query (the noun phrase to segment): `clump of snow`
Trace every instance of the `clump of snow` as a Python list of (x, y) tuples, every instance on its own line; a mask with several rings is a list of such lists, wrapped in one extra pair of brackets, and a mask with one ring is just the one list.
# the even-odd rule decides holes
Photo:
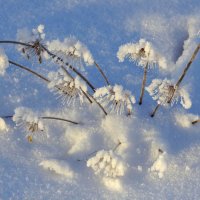
[(78, 99), (80, 103), (83, 103), (85, 99), (85, 97), (83, 91), (86, 93), (87, 91), (87, 86), (85, 82), (81, 80), (78, 76), (73, 79), (67, 75), (65, 73), (63, 70), (60, 70), (56, 72), (50, 72), (48, 75), (49, 80), (50, 78), (50, 83), (48, 84), (48, 88), (52, 91), (57, 93), (62, 100), (63, 104), (72, 105), (70, 104), (75, 104), (76, 100)]
[(71, 168), (67, 162), (61, 160), (51, 159), (47, 159), (49, 160), (44, 160), (41, 162), (40, 162), (39, 166), (43, 167), (45, 170), (49, 170), (52, 171), (57, 174), (65, 177), (66, 179), (67, 177), (67, 181), (71, 181), (75, 179), (76, 179), (77, 174), (76, 176), (76, 174)]
[(44, 126), (43, 123), (38, 115), (31, 110), (31, 109), (23, 107), (19, 107), (15, 109), (15, 113), (13, 117), (13, 121), (15, 122), (17, 126), (24, 126), (26, 130), (32, 133), (35, 132), (42, 131), (44, 130)]
[(166, 158), (167, 156), (166, 152), (161, 152), (163, 153), (160, 153), (158, 157), (155, 162), (154, 162), (152, 166), (149, 170), (150, 172), (154, 172), (157, 173), (159, 178), (163, 178), (164, 173), (167, 169), (167, 162)]
[(109, 190), (117, 192), (122, 192), (123, 189), (121, 181), (118, 179), (116, 179), (108, 177), (105, 177), (101, 180), (103, 180), (103, 183)]
[(117, 53), (117, 56), (120, 62), (123, 62), (125, 58), (129, 58), (130, 61), (134, 61), (140, 66), (145, 67), (148, 63), (148, 67), (152, 68), (153, 67), (157, 65), (158, 65), (160, 69), (166, 70), (167, 66), (166, 61), (166, 59), (157, 53), (154, 49), (151, 43), (148, 42), (144, 39), (140, 39), (138, 43), (128, 43), (121, 46), (120, 45), (119, 49)]
[(199, 116), (193, 114), (189, 114), (181, 112), (177, 112), (176, 114), (175, 112), (175, 117), (176, 123), (180, 126), (184, 128), (190, 128), (192, 126), (192, 122), (199, 119)]
[(7, 132), (8, 130), (8, 128), (3, 118), (0, 118), (0, 132)]
[(3, 49), (0, 48), (0, 76), (3, 76), (5, 74), (6, 70), (7, 69), (9, 65), (8, 58), (5, 53)]
[(88, 160), (87, 163), (87, 167), (91, 167), (94, 170), (95, 174), (100, 174), (106, 177), (110, 177), (114, 178), (122, 176), (124, 176), (126, 170), (126, 166), (119, 156), (116, 155), (114, 151), (110, 150), (111, 151), (100, 150), (102, 151), (98, 151), (96, 155)]
[[(154, 100), (156, 100), (158, 104), (160, 104), (166, 106), (170, 103), (167, 103), (170, 101), (171, 105), (178, 102), (180, 98), (180, 102), (181, 104), (185, 109), (189, 109), (192, 105), (192, 103), (188, 93), (185, 88), (175, 88), (175, 84), (170, 80), (166, 79), (163, 80), (159, 79), (154, 79), (151, 84), (147, 87), (145, 88), (153, 99)], [(169, 100), (171, 99), (171, 101)]]
[(94, 94), (94, 98), (95, 98), (112, 113), (113, 112), (119, 114), (121, 114), (125, 112), (129, 115), (131, 114), (133, 109), (132, 105), (135, 104), (136, 101), (134, 96), (130, 94), (132, 93), (126, 89), (125, 91), (121, 85), (115, 85), (113, 86), (107, 86), (100, 88), (97, 89)]
[[(17, 31), (17, 40), (21, 42), (25, 42), (29, 43), (34, 42), (37, 40), (44, 40), (45, 38), (44, 27), (45, 26), (41, 24), (36, 28), (32, 29), (32, 31), (30, 31), (30, 30), (26, 28), (20, 29)], [(19, 46), (19, 48), (22, 48), (22, 46)]]
[(82, 61), (88, 66), (90, 66), (94, 64), (94, 60), (91, 53), (86, 46), (74, 37), (67, 37), (69, 38), (65, 38), (64, 41), (57, 40), (49, 41), (46, 43), (48, 49), (53, 52), (59, 55), (64, 59), (66, 58), (66, 61), (71, 64), (72, 64), (73, 66), (74, 62), (78, 61), (79, 67), (83, 67), (82, 62)]

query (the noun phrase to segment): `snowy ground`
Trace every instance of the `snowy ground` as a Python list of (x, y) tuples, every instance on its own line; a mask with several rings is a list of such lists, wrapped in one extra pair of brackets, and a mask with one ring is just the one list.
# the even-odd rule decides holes
[[(101, 66), (108, 77), (112, 85), (120, 84), (135, 96), (136, 102), (133, 106), (133, 115), (129, 117), (112, 113), (105, 117), (103, 113), (95, 103), (72, 106), (64, 106), (54, 93), (50, 91), (45, 82), (11, 65), (6, 70), (4, 76), (0, 76), (0, 116), (6, 116), (13, 115), (16, 108), (25, 107), (31, 109), (37, 122), (37, 116), (54, 116), (61, 117), (82, 123), (76, 125), (61, 121), (49, 120), (43, 120), (40, 127), (43, 131), (32, 134), (32, 138), (26, 139), (29, 134), (25, 126), (17, 126), (10, 118), (4, 119), (0, 117), (0, 199), (4, 200), (11, 199), (124, 199), (186, 199), (199, 199), (200, 193), (200, 123), (191, 126), (191, 121), (197, 119), (200, 114), (199, 70), (200, 52), (196, 57), (181, 85), (188, 91), (192, 104), (191, 108), (185, 109), (179, 102), (172, 107), (167, 108), (161, 107), (152, 119), (150, 114), (157, 104), (145, 90), (143, 105), (138, 105), (143, 72), (142, 68), (127, 59), (123, 62), (118, 62), (117, 53), (120, 46), (129, 42), (137, 43), (142, 37), (153, 44), (155, 50), (167, 60), (167, 70), (150, 69), (147, 74), (147, 85), (150, 85), (152, 80), (165, 78), (177, 80), (190, 58), (200, 40), (200, 13), (200, 0), (172, 0), (168, 1), (152, 0), (112, 0), (108, 1), (84, 0), (62, 0), (42, 1), (36, 0), (28, 1), (0, 0), (0, 40), (16, 40), (17, 31), (25, 27), (31, 30), (41, 24), (45, 25), (46, 41), (57, 39), (61, 41), (70, 36), (74, 36), (88, 47), (97, 63)], [(49, 71), (57, 71), (57, 66), (48, 60), (40, 65), (36, 59), (28, 60), (19, 53), (14, 45), (0, 44), (8, 58), (47, 76)], [(85, 66), (88, 79), (98, 88), (106, 85), (104, 81), (94, 66)], [(26, 117), (26, 110), (17, 110), (18, 114)], [(187, 100), (185, 107), (190, 107)], [(0, 55), (4, 55), (1, 50)], [(1, 60), (0, 73), (2, 64)]]

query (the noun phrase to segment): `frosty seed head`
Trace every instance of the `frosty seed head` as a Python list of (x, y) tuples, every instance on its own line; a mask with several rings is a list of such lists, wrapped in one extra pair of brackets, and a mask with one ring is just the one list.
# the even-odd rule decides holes
[(164, 106), (171, 104), (172, 107), (173, 105), (173, 104), (178, 102), (180, 100), (181, 105), (186, 109), (188, 109), (191, 107), (192, 103), (189, 96), (188, 92), (183, 88), (177, 88), (173, 82), (167, 79), (162, 80), (160, 79), (153, 79), (152, 82), (146, 89), (150, 95), (151, 97), (152, 95), (153, 100), (156, 100), (158, 104), (160, 104)]
[(111, 112), (114, 112), (118, 114), (121, 114), (125, 112), (128, 116), (129, 115), (131, 114), (133, 109), (132, 105), (136, 102), (135, 99), (135, 98), (132, 94), (131, 96), (131, 92), (127, 90), (124, 90), (122, 86), (120, 85), (115, 85), (113, 86), (108, 86), (100, 88), (98, 88), (94, 94), (94, 98), (98, 99), (96, 100), (98, 101)]
[(33, 58), (31, 57), (36, 57), (39, 63), (42, 63), (42, 56), (43, 58), (45, 53), (46, 53), (43, 48), (42, 42), (45, 38), (44, 27), (44, 25), (39, 25), (39, 26), (31, 31), (30, 31), (27, 29), (22, 29), (18, 30), (17, 36), (17, 40), (21, 42), (23, 42), (28, 44), (31, 46), (26, 46), (18, 45), (18, 51), (19, 51), (28, 59)]
[(63, 104), (69, 105), (74, 104), (78, 101), (78, 103), (83, 103), (84, 101), (84, 96), (83, 91), (86, 92), (87, 92), (87, 87), (85, 83), (78, 77), (77, 77), (74, 79), (73, 79), (65, 74), (64, 74), (63, 70), (59, 70), (58, 72), (51, 72), (48, 74), (48, 78), (51, 80), (49, 84), (48, 83), (48, 88), (60, 96), (57, 96), (62, 99)]
[(74, 37), (67, 37), (69, 38), (65, 38), (64, 41), (57, 40), (53, 40), (46, 43), (47, 47), (51, 52), (53, 52), (60, 57), (66, 62), (73, 66), (76, 66), (81, 68), (84, 69), (84, 63), (86, 66), (90, 66), (94, 64), (94, 60), (91, 53), (86, 46)]
[(123, 45), (119, 47), (119, 49), (117, 53), (117, 56), (119, 60), (119, 62), (122, 62), (126, 59), (124, 58), (129, 58), (130, 61), (136, 62), (137, 65), (142, 67), (146, 67), (147, 64), (148, 68), (152, 68), (156, 66), (159, 66), (159, 68), (164, 69), (166, 69), (166, 61), (164, 57), (163, 57), (155, 51), (151, 43), (150, 43), (143, 39), (140, 39), (138, 43), (128, 43)]

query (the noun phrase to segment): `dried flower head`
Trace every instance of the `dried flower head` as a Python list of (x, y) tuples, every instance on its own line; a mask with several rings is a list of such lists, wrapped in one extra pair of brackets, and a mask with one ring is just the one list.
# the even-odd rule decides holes
[(31, 133), (39, 132), (44, 130), (44, 126), (41, 120), (36, 113), (33, 113), (33, 111), (27, 108), (21, 107), (15, 109), (15, 113), (13, 117), (13, 121), (15, 122), (17, 126), (21, 126), (25, 128), (25, 130)]
[[(90, 66), (94, 64), (94, 60), (91, 53), (90, 52), (86, 46), (75, 38), (76, 37), (67, 37), (69, 38), (65, 38), (64, 41), (61, 42), (59, 39), (47, 42), (47, 46), (50, 51), (55, 53), (60, 57), (66, 62), (73, 66), (77, 66), (83, 69), (84, 69), (84, 63), (88, 66)], [(59, 62), (59, 60), (55, 60), (58, 62)]]
[(166, 62), (165, 58), (160, 55), (156, 52), (152, 46), (152, 44), (143, 39), (140, 39), (138, 43), (128, 43), (123, 45), (119, 47), (119, 49), (117, 53), (117, 56), (120, 62), (123, 62), (125, 58), (129, 58), (130, 61), (136, 62), (137, 65), (144, 67), (148, 64), (148, 68), (152, 68), (156, 66), (158, 66), (162, 69), (166, 69)]
[(43, 48), (42, 42), (45, 38), (44, 27), (44, 25), (39, 25), (36, 29), (32, 29), (32, 31), (30, 31), (27, 29), (22, 29), (18, 30), (17, 36), (17, 40), (21, 42), (23, 42), (28, 44), (31, 46), (26, 46), (18, 45), (18, 51), (19, 51), (29, 59), (32, 57), (37, 57), (39, 63), (42, 63), (42, 57), (45, 56), (46, 52)]
[(101, 174), (106, 177), (110, 177), (115, 178), (120, 176), (124, 176), (126, 169), (126, 167), (121, 158), (115, 154), (112, 150), (108, 151), (102, 150), (100, 151), (98, 151), (96, 155), (88, 160), (87, 163), (87, 167), (90, 167), (94, 170), (95, 174)]
[(94, 94), (94, 98), (95, 98), (105, 107), (111, 111), (109, 112), (116, 112), (117, 114), (121, 114), (125, 112), (129, 115), (131, 114), (133, 109), (132, 105), (136, 102), (135, 99), (135, 98), (132, 94), (131, 96), (131, 92), (127, 90), (123, 90), (123, 87), (120, 85), (117, 85), (113, 86), (105, 86), (107, 87), (98, 88)]
[(78, 101), (78, 103), (83, 103), (85, 98), (83, 97), (85, 97), (82, 91), (87, 92), (87, 84), (86, 86), (85, 82), (81, 81), (79, 77), (77, 77), (74, 79), (73, 79), (65, 74), (63, 71), (64, 70), (60, 70), (56, 72), (50, 72), (48, 75), (49, 80), (50, 78), (50, 83), (48, 84), (48, 88), (59, 95), (58, 97), (60, 98), (61, 97), (63, 104), (65, 104), (69, 105), (74, 104)]
[(172, 105), (180, 100), (181, 105), (186, 109), (188, 109), (191, 107), (192, 103), (189, 96), (188, 92), (183, 88), (176, 88), (174, 83), (171, 81), (167, 79), (162, 80), (160, 79), (154, 79), (151, 84), (145, 89), (149, 92), (150, 96), (152, 96), (153, 100), (156, 100), (158, 104), (160, 104), (166, 106), (170, 103)]

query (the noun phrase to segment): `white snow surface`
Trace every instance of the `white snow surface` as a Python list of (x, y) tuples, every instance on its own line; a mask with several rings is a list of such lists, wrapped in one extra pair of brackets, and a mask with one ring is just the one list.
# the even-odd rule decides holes
[[(199, 200), (200, 192), (200, 122), (192, 126), (191, 121), (199, 119), (200, 111), (199, 75), (200, 71), (199, 65), (200, 53), (198, 53), (180, 86), (178, 93), (180, 103), (174, 104), (173, 107), (161, 106), (155, 116), (151, 119), (150, 114), (157, 104), (145, 90), (142, 106), (138, 104), (143, 74), (143, 70), (137, 68), (137, 62), (128, 62), (127, 58), (121, 63), (116, 56), (120, 46), (124, 44), (138, 44), (141, 38), (148, 41), (155, 54), (151, 56), (152, 62), (156, 60), (158, 65), (158, 56), (166, 70), (157, 67), (153, 70), (148, 69), (146, 87), (154, 80), (174, 80), (170, 83), (174, 84), (180, 76), (200, 41), (199, 33), (200, 27), (200, 0), (171, 0), (167, 1), (153, 0), (112, 0), (108, 1), (86, 0), (78, 0), (26, 1), (0, 0), (0, 36), (1, 40), (19, 40), (23, 42), (34, 42), (38, 38), (45, 47), (48, 42), (58, 41), (55, 51), (59, 56), (64, 56), (64, 52), (57, 52), (58, 49), (66, 48), (65, 39), (73, 40), (79, 51), (71, 52), (82, 57), (63, 57), (64, 61), (78, 69), (96, 88), (97, 100), (102, 103), (108, 113), (106, 117), (95, 101), (91, 104), (84, 98), (84, 104), (63, 104), (57, 99), (62, 95), (52, 88), (56, 95), (52, 94), (47, 82), (13, 65), (6, 68), (0, 68), (3, 76), (0, 77), (0, 199), (12, 199), (16, 200), (35, 199), (63, 200), (68, 199), (81, 200), (100, 199), (127, 200), (131, 199), (146, 200), (161, 199), (186, 200), (190, 199)], [(58, 62), (57, 57), (53, 60), (42, 51), (42, 63), (26, 58), (21, 45), (0, 44), (8, 58), (37, 72), (55, 82), (66, 78), (57, 77), (62, 62)], [(111, 86), (106, 86), (102, 77), (95, 67), (86, 67), (82, 72), (80, 67), (94, 63), (94, 57), (108, 78)], [(125, 112), (119, 116), (116, 112), (111, 112), (112, 101), (115, 97), (123, 103)], [(104, 149), (103, 157), (112, 158), (120, 164), (111, 169), (111, 162), (103, 162), (95, 156)], [(79, 125), (57, 120), (41, 120), (40, 116), (52, 116), (77, 121)], [(83, 83), (69, 67), (65, 66), (83, 89), (93, 95), (93, 91)], [(108, 89), (116, 87), (117, 95), (110, 94)], [(37, 52), (27, 48), (25, 52), (35, 56)], [(127, 109), (131, 104), (132, 110), (131, 115), (127, 116)], [(101, 172), (95, 175), (94, 165), (98, 171), (101, 167)], [(88, 162), (94, 159), (94, 164), (87, 167)], [(38, 123), (42, 124), (43, 132), (38, 129)], [(26, 135), (32, 135), (32, 140), (27, 141)], [(110, 104), (99, 100), (109, 100)], [(19, 126), (13, 123), (12, 116)], [(52, 77), (48, 76), (49, 72), (53, 72)], [(104, 166), (110, 166), (107, 172)], [(127, 100), (125, 94), (132, 98)], [(16, 46), (21, 52), (16, 51)]]
[(3, 76), (5, 74), (7, 67), (8, 69), (9, 64), (8, 59), (3, 49), (0, 48), (0, 76)]

